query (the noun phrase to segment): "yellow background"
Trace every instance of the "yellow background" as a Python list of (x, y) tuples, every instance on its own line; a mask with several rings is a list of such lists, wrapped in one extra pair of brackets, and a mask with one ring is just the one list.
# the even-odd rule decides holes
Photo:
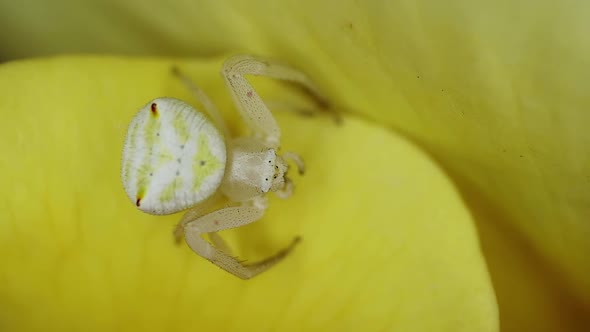
[[(590, 43), (587, 37), (590, 4), (584, 1), (506, 1), (493, 3), (459, 0), (442, 2), (425, 0), (421, 1), (323, 1), (174, 2), (164, 5), (158, 2), (40, 2), (28, 7), (12, 3), (0, 3), (6, 27), (0, 36), (4, 58), (72, 52), (209, 56), (239, 52), (255, 53), (280, 58), (302, 68), (319, 83), (339, 109), (346, 110), (365, 125), (405, 137), (429, 155), (459, 189), (463, 203), (475, 221), (497, 298), (502, 329), (548, 331), (584, 329), (590, 316), (589, 210), (590, 202), (590, 136), (587, 132), (589, 97), (587, 83), (590, 76)], [(79, 77), (63, 81), (51, 76), (69, 72), (70, 65), (28, 64), (26, 69), (10, 69), (15, 64), (7, 64), (2, 71), (13, 70), (22, 81), (40, 85), (32, 78), (45, 78), (44, 84), (63, 85), (65, 91), (81, 85)], [(53, 106), (45, 108), (16, 108), (36, 119), (46, 119), (36, 115), (59, 117), (70, 110), (56, 111), (68, 98), (94, 100), (113, 82), (103, 82), (100, 86), (52, 97)], [(374, 197), (389, 197), (386, 214), (398, 222), (405, 216), (393, 208), (397, 195), (407, 197), (393, 184), (373, 186)], [(3, 99), (40, 103), (29, 91), (15, 90), (15, 78), (3, 73)], [(124, 98), (150, 97), (146, 88), (151, 82), (144, 77), (141, 84), (123, 85), (119, 89)], [(43, 190), (46, 200), (61, 207), (60, 195), (51, 194), (46, 177), (36, 178), (28, 187)], [(13, 200), (20, 195), (8, 190), (6, 211), (20, 210), (31, 203)], [(437, 201), (427, 193), (413, 203), (427, 210)], [(350, 171), (341, 187), (362, 180), (360, 171)], [(396, 162), (388, 166), (393, 174), (405, 155), (392, 157)], [(10, 161), (20, 159), (22, 149), (5, 156)], [(10, 104), (1, 110), (6, 119), (15, 109)], [(360, 134), (351, 134), (350, 140), (362, 142)], [(85, 145), (75, 148), (81, 154), (88, 153)], [(4, 140), (6, 145), (15, 140), (15, 133)], [(393, 144), (380, 142), (378, 151)], [(28, 129), (45, 138), (43, 130)], [(119, 74), (104, 69), (114, 80)], [(422, 234), (425, 247), (431, 235)], [(129, 101), (127, 110), (133, 110), (136, 104)], [(86, 134), (87, 128), (76, 128), (80, 134)], [(78, 137), (76, 131), (63, 139)], [(3, 122), (14, 130), (17, 124)], [(363, 147), (365, 153), (377, 152)]]

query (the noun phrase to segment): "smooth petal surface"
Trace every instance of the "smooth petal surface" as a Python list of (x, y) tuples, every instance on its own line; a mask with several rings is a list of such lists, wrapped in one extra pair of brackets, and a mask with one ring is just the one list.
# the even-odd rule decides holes
[(475, 217), (499, 302), (503, 331), (540, 331), (585, 330), (590, 324), (590, 240), (590, 157), (589, 151), (590, 95), (587, 88), (590, 77), (590, 2), (579, 0), (555, 2), (526, 0), (494, 2), (459, 0), (373, 1), (250, 1), (184, 2), (134, 1), (34, 2), (31, 8), (16, 2), (1, 3), (0, 12), (7, 13), (2, 38), (4, 58), (60, 52), (116, 52), (121, 53), (203, 55), (241, 51), (274, 56), (295, 63), (313, 76), (340, 106), (406, 135), (435, 157), (460, 188), (463, 197)]
[[(285, 246), (295, 234), (305, 239), (290, 257), (267, 273), (249, 281), (239, 280), (192, 253), (185, 245), (175, 246), (171, 231), (179, 216), (157, 217), (140, 213), (125, 196), (119, 177), (121, 151), (126, 127), (136, 110), (155, 96), (170, 96), (195, 101), (169, 70), (174, 62), (198, 81), (231, 119), (231, 128), (240, 128), (219, 74), (220, 61), (188, 62), (111, 58), (57, 58), (9, 63), (0, 66), (0, 105), (3, 159), (1, 165), (0, 255), (3, 259), (0, 275), (0, 326), (7, 331), (151, 330), (182, 331), (361, 331), (379, 330), (402, 331), (498, 331), (497, 307), (472, 220), (457, 191), (435, 163), (402, 137), (354, 117), (346, 117), (341, 127), (326, 117), (305, 118), (288, 112), (276, 113), (283, 132), (283, 148), (301, 153), (307, 161), (307, 175), (296, 179), (296, 194), (289, 200), (272, 199), (269, 212), (262, 221), (227, 234), (242, 258), (257, 259)], [(306, 100), (270, 82), (258, 82), (263, 96), (302, 104)]]

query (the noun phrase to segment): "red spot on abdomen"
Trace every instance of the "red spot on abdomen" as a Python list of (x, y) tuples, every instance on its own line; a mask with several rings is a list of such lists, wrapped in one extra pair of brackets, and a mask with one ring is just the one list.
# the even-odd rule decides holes
[(252, 91), (248, 91), (247, 93), (247, 97), (251, 98), (253, 94), (253, 92)]
[(152, 103), (151, 105), (151, 109), (152, 115), (157, 115), (157, 105), (156, 103)]
[(218, 220), (214, 220), (214, 224), (217, 225), (219, 225), (219, 221)]
[(136, 202), (136, 206), (139, 207), (140, 206), (141, 198), (137, 198)]

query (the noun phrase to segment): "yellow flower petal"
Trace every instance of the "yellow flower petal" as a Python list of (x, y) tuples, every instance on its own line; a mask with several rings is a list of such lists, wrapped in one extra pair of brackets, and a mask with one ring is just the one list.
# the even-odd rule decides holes
[[(301, 153), (307, 161), (308, 173), (296, 179), (296, 192), (290, 200), (272, 199), (269, 211), (262, 221), (227, 234), (241, 256), (253, 259), (270, 254), (287, 244), (294, 235), (302, 235), (304, 240), (293, 255), (267, 273), (246, 282), (229, 275), (172, 240), (172, 229), (179, 216), (157, 217), (140, 213), (125, 196), (119, 178), (121, 148), (126, 127), (135, 111), (150, 98), (166, 95), (195, 101), (169, 71), (172, 61), (111, 58), (59, 58), (3, 64), (0, 69), (1, 152), (0, 177), (0, 255), (3, 263), (0, 272), (0, 327), (7, 330), (104, 330), (303, 331), (497, 331), (498, 320), (494, 295), (480, 252), (472, 220), (455, 189), (435, 163), (400, 136), (353, 117), (346, 117), (343, 126), (337, 126), (327, 117), (304, 118), (291, 113), (276, 113), (284, 132), (283, 148)], [(220, 60), (204, 62), (182, 62), (181, 67), (198, 81), (232, 120), (234, 130), (239, 124), (219, 75)], [(260, 83), (263, 96), (278, 97), (282, 92), (295, 103), (303, 100), (268, 82)]]
[(458, 185), (478, 223), (484, 249), (499, 300), (503, 331), (583, 329), (590, 324), (590, 264), (586, 256), (590, 249), (588, 238), (590, 210), (589, 154), (587, 81), (590, 75), (588, 38), (590, 3), (581, 0), (564, 2), (521, 0), (492, 5), (465, 0), (369, 1), (271, 1), (163, 2), (150, 0), (117, 2), (91, 1), (76, 3), (67, 0), (26, 4), (5, 1), (0, 6), (8, 32), (0, 36), (3, 57), (27, 56), (60, 52), (107, 52), (151, 54), (207, 55), (239, 50), (278, 57), (296, 63), (314, 76), (339, 104), (408, 135), (437, 158)]

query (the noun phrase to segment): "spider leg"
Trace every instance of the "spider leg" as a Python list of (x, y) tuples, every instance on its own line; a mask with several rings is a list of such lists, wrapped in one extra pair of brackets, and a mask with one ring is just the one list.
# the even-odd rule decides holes
[(232, 255), (232, 250), (219, 234), (215, 232), (210, 232), (212, 233), (208, 233), (209, 238), (212, 244), (223, 252), (229, 254), (227, 255)]
[(197, 99), (203, 106), (205, 110), (212, 120), (213, 120), (217, 127), (222, 133), (226, 139), (226, 140), (230, 138), (229, 131), (225, 122), (221, 114), (215, 105), (203, 90), (192, 80), (177, 67), (175, 65), (172, 69), (172, 73), (184, 84), (186, 88), (192, 92)]
[(212, 209), (213, 206), (219, 203), (223, 200), (223, 196), (218, 192), (211, 197), (197, 205), (188, 210), (183, 216), (179, 222), (174, 229), (173, 234), (175, 241), (178, 245), (181, 242), (186, 224), (202, 216)]
[(321, 107), (327, 107), (326, 99), (322, 96), (315, 84), (302, 72), (288, 66), (272, 60), (243, 55), (230, 57), (223, 65), (222, 74), (234, 101), (239, 111), (247, 124), (254, 132), (255, 136), (263, 138), (268, 146), (272, 148), (278, 148), (280, 144), (280, 129), (268, 108), (253, 88), (249, 82), (245, 79), (244, 75), (251, 75), (264, 76), (293, 82), (316, 100)]
[(187, 223), (184, 227), (185, 240), (189, 246), (194, 252), (230, 273), (242, 279), (249, 279), (265, 271), (283, 259), (294, 247), (300, 241), (299, 237), (295, 238), (291, 244), (277, 253), (261, 261), (250, 264), (246, 264), (222, 249), (210, 244), (200, 236), (204, 233), (212, 233), (224, 230), (243, 226), (253, 222), (261, 218), (265, 210), (264, 208), (253, 206), (240, 206), (236, 207), (227, 207), (207, 214)]

